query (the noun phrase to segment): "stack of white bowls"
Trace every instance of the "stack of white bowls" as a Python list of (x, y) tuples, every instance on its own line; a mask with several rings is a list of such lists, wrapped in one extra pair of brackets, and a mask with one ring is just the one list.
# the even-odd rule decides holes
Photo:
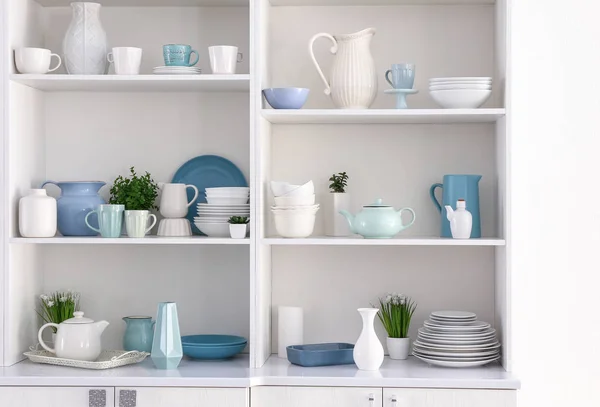
[(227, 205), (238, 205), (247, 204), (249, 199), (250, 187), (219, 187), (217, 188), (206, 188), (206, 200), (208, 204)]
[(231, 216), (250, 217), (250, 205), (248, 203), (249, 188), (245, 187), (236, 187), (234, 188), (206, 188), (206, 198), (208, 203), (197, 203), (197, 210), (198, 215), (194, 218), (194, 223), (200, 231), (210, 237), (230, 237), (228, 220)]
[(492, 92), (492, 77), (447, 77), (445, 78), (431, 78), (429, 88), (431, 96), (436, 103), (443, 108), (477, 108), (484, 104), (489, 98)]
[(275, 222), (275, 226), (277, 233), (283, 237), (290, 238), (304, 238), (310, 236), (313, 232), (317, 212), (319, 209), (319, 205), (315, 203), (314, 183), (310, 181), (302, 185), (296, 185), (285, 182), (271, 181), (271, 187), (274, 197), (275, 205), (271, 207)]

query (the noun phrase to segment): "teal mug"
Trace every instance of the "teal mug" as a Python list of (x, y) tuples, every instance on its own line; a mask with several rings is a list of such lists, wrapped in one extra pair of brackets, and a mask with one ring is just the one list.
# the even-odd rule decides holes
[[(101, 205), (98, 205), (97, 209), (91, 211), (86, 215), (85, 220), (86, 225), (91, 229), (101, 234), (102, 237), (107, 238), (118, 238), (121, 234), (124, 209), (124, 205), (118, 205), (105, 204)], [(98, 218), (99, 230), (89, 224), (88, 219), (92, 213), (96, 213)]]
[[(199, 55), (197, 51), (192, 49), (191, 45), (179, 44), (169, 44), (163, 46), (163, 55), (166, 66), (181, 66), (188, 67), (193, 66), (197, 64), (199, 60)], [(190, 64), (191, 54), (195, 54), (196, 57), (194, 62)]]

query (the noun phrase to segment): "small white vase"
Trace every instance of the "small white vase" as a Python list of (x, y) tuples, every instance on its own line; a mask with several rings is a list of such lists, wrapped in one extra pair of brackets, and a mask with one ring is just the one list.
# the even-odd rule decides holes
[(231, 238), (238, 239), (243, 239), (246, 237), (247, 229), (247, 224), (230, 224), (229, 227), (230, 234)]
[(328, 195), (327, 212), (325, 217), (326, 227), (326, 236), (340, 237), (352, 235), (350, 229), (348, 222), (344, 216), (340, 214), (340, 210), (350, 211), (350, 193), (329, 193)]
[(357, 311), (359, 312), (362, 318), (363, 326), (362, 331), (355, 345), (353, 353), (355, 363), (360, 370), (367, 370), (371, 371), (379, 369), (384, 359), (384, 349), (375, 332), (374, 327), (374, 320), (379, 310), (376, 308), (359, 308)]
[(303, 310), (301, 307), (283, 306), (278, 306), (278, 357), (283, 358), (287, 358), (287, 346), (300, 345), (304, 344), (303, 325)]
[(22, 237), (33, 238), (47, 238), (55, 236), (57, 229), (57, 203), (55, 198), (47, 196), (45, 189), (32, 189), (27, 196), (20, 199), (19, 204), (19, 231)]
[(390, 359), (400, 360), (406, 360), (409, 354), (410, 344), (410, 338), (395, 338), (387, 337), (386, 342), (389, 355)]
[(63, 50), (66, 69), (69, 74), (82, 75), (97, 75), (106, 74), (108, 66), (107, 55), (108, 50), (106, 33), (102, 26), (99, 16), (101, 6), (99, 3), (83, 2), (75, 2), (71, 3), (72, 11), (72, 19), (63, 42)]

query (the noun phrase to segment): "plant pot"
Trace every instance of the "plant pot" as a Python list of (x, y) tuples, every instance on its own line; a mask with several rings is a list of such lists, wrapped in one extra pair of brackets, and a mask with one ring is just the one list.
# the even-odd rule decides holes
[(230, 234), (231, 238), (238, 239), (244, 239), (246, 236), (247, 228), (247, 224), (230, 224), (229, 227)]
[(350, 211), (350, 193), (329, 193), (327, 199), (327, 207), (325, 216), (326, 228), (326, 235), (336, 237), (349, 236), (352, 234), (347, 220), (340, 214), (340, 210)]
[(387, 337), (386, 342), (390, 358), (396, 360), (404, 360), (408, 358), (410, 347), (410, 338), (395, 338)]

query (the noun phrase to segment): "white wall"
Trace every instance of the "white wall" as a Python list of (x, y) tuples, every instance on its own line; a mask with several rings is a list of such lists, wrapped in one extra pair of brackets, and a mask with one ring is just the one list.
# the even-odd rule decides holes
[(590, 0), (572, 0), (568, 2), (556, 0), (513, 0), (513, 126), (513, 214), (514, 366), (524, 385), (519, 395), (519, 407), (600, 406), (600, 310), (599, 301), (600, 273), (598, 265), (600, 238), (600, 222), (598, 176), (600, 172), (600, 161), (598, 157), (600, 126), (599, 116), (600, 106), (598, 74), (600, 70), (598, 3)]

